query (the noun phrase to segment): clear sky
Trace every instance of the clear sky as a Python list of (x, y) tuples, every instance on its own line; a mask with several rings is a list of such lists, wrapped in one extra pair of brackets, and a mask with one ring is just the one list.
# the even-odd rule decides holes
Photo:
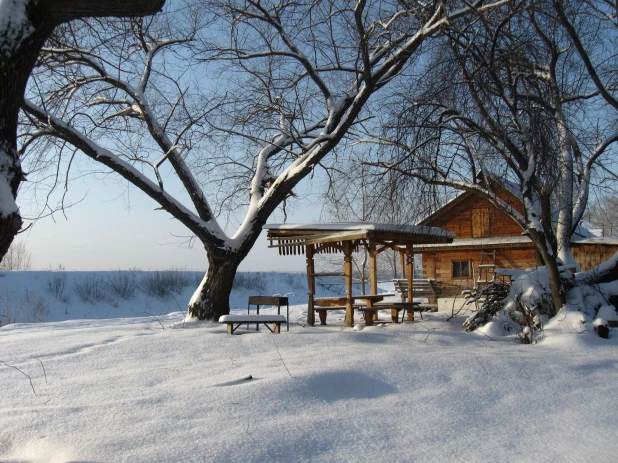
[[(68, 202), (74, 202), (86, 196), (82, 201), (66, 210), (66, 219), (61, 212), (38, 220), (32, 228), (19, 236), (19, 240), (24, 242), (32, 257), (33, 269), (54, 269), (61, 265), (67, 270), (115, 270), (136, 267), (143, 270), (162, 270), (174, 267), (191, 270), (205, 270), (207, 266), (206, 252), (199, 241), (195, 241), (191, 250), (182, 244), (190, 234), (186, 228), (166, 212), (154, 209), (159, 205), (134, 187), (126, 194), (126, 187), (111, 179), (105, 181), (87, 176), (70, 182)], [(305, 271), (305, 260), (303, 256), (279, 256), (277, 249), (269, 249), (264, 233), (241, 266), (239, 270), (266, 271), (282, 270)], [(319, 216), (319, 207), (307, 202), (287, 218), (289, 222), (308, 222), (316, 218), (315, 210)], [(18, 196), (18, 203), (25, 217), (29, 216), (33, 205), (29, 203), (29, 195)], [(280, 213), (275, 213), (268, 222), (275, 223), (283, 221)]]

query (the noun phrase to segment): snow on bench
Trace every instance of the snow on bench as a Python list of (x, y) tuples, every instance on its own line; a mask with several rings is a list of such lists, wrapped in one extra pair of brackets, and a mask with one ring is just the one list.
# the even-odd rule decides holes
[[(271, 332), (280, 333), (280, 324), (286, 322), (286, 317), (283, 315), (248, 315), (245, 314), (241, 315), (224, 315), (219, 318), (219, 323), (223, 324), (227, 324), (227, 330), (228, 334), (233, 334), (236, 329), (243, 323), (249, 323), (264, 324)], [(268, 324), (274, 324), (274, 330), (269, 327)]]

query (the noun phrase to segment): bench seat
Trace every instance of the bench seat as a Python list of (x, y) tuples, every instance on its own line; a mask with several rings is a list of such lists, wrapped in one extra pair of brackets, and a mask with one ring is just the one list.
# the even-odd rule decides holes
[[(414, 301), (412, 302), (382, 302), (375, 304), (370, 308), (363, 308), (359, 309), (367, 312), (374, 313), (379, 310), (391, 310), (391, 318), (394, 323), (398, 323), (399, 312), (403, 311), (402, 322), (406, 312), (408, 313), (408, 321), (414, 321), (414, 311), (419, 311), (420, 303)], [(367, 326), (371, 326), (374, 320), (369, 320), (365, 317)]]
[[(223, 324), (227, 324), (227, 330), (228, 334), (233, 334), (238, 327), (244, 323), (249, 323), (264, 324), (271, 332), (280, 333), (280, 327), (281, 323), (286, 323), (286, 317), (282, 315), (248, 315), (244, 314), (242, 315), (224, 315), (219, 318), (219, 323)], [(270, 329), (269, 323), (274, 325), (274, 329)]]
[(426, 304), (422, 303), (418, 305), (419, 312), (420, 311), (433, 312), (437, 312), (438, 310), (438, 305), (436, 304)]

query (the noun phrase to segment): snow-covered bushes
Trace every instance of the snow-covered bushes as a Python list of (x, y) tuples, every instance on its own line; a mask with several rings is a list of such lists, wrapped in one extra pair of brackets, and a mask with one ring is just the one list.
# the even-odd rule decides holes
[(63, 302), (67, 302), (69, 298), (67, 287), (67, 281), (68, 277), (66, 272), (63, 266), (59, 265), (55, 271), (52, 271), (48, 277), (47, 286), (48, 291), (59, 301)]
[(138, 286), (136, 271), (116, 271), (107, 276), (110, 293), (116, 297), (125, 300), (129, 300), (134, 296)]
[(188, 273), (177, 269), (173, 269), (168, 271), (156, 271), (147, 273), (142, 276), (140, 287), (145, 294), (154, 296), (160, 298), (164, 298), (169, 296), (173, 293), (180, 293), (184, 288), (193, 285), (195, 279), (191, 277)]
[(510, 287), (507, 291), (500, 292), (499, 300), (494, 300), (491, 313), (479, 319), (478, 313), (471, 316), (464, 322), (464, 327), (469, 331), (482, 326), (484, 334), (501, 335), (514, 334), (524, 344), (535, 342), (538, 335), (542, 331), (545, 324), (553, 313), (553, 306), (547, 271), (544, 266), (525, 270), (513, 275)]
[(259, 272), (237, 272), (234, 279), (233, 288), (234, 290), (244, 289), (261, 292), (264, 291), (267, 285), (267, 281), (265, 275)]
[(22, 294), (12, 294), (6, 291), (0, 297), (0, 326), (15, 323), (21, 321), (31, 323), (46, 322), (48, 319), (49, 311), (46, 303), (44, 299), (26, 288)]
[[(484, 320), (476, 326), (483, 326), (482, 332), (486, 334), (499, 335), (515, 334), (522, 343), (530, 343), (535, 342), (550, 319), (555, 315), (549, 282), (549, 278), (545, 267), (538, 267), (518, 272), (512, 276), (512, 284), (507, 297), (501, 302), (502, 308), (494, 312), (494, 316)], [(602, 328), (600, 333), (596, 326), (608, 326), (607, 320), (618, 320), (618, 315), (614, 306), (609, 303), (610, 299), (609, 295), (616, 291), (613, 289), (614, 282), (597, 285), (577, 285), (577, 277), (567, 270), (563, 270), (562, 277), (566, 287), (571, 287), (567, 294), (567, 303), (558, 316), (568, 312), (574, 312), (579, 314), (584, 328), (575, 330), (579, 333), (588, 331), (587, 327), (591, 325), (595, 327), (594, 332), (599, 335), (608, 334)], [(463, 325), (470, 324), (470, 320), (479, 317), (474, 313)]]
[(306, 277), (304, 273), (284, 273), (284, 281), (287, 286), (295, 291), (306, 291), (307, 282)]
[(109, 287), (109, 283), (101, 276), (92, 273), (91, 275), (83, 276), (74, 283), (73, 287), (75, 292), (82, 302), (86, 302), (94, 304), (101, 302), (113, 302), (113, 299), (110, 294)]
[(139, 288), (147, 296), (153, 296), (161, 299), (180, 292), (188, 287), (196, 287), (203, 275), (201, 272), (192, 272), (175, 269), (155, 272), (134, 270), (99, 273), (95, 272), (77, 277), (65, 271), (64, 267), (59, 266), (57, 270), (50, 272), (47, 281), (47, 290), (59, 301), (65, 303), (69, 301), (71, 292), (75, 293), (81, 301), (94, 304), (101, 302), (114, 302), (120, 300), (129, 300), (133, 298)]

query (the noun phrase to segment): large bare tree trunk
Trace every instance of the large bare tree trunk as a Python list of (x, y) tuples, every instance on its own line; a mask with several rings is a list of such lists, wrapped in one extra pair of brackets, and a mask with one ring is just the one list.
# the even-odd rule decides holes
[(19, 186), (24, 178), (17, 150), (16, 136), (19, 110), (27, 83), (40, 49), (56, 25), (75, 19), (96, 16), (141, 16), (155, 13), (161, 9), (165, 0), (18, 0), (3, 5), (2, 14), (6, 15), (2, 23), (5, 28), (0, 31), (0, 262), (4, 256), (22, 225), (22, 219), (15, 203)]
[(203, 320), (218, 320), (219, 316), (229, 314), (230, 309), (229, 304), (229, 297), (231, 293), (236, 272), (244, 257), (236, 254), (223, 252), (216, 255), (210, 251), (208, 254), (209, 265), (206, 276), (194, 294), (189, 304), (188, 312), (189, 316)]

